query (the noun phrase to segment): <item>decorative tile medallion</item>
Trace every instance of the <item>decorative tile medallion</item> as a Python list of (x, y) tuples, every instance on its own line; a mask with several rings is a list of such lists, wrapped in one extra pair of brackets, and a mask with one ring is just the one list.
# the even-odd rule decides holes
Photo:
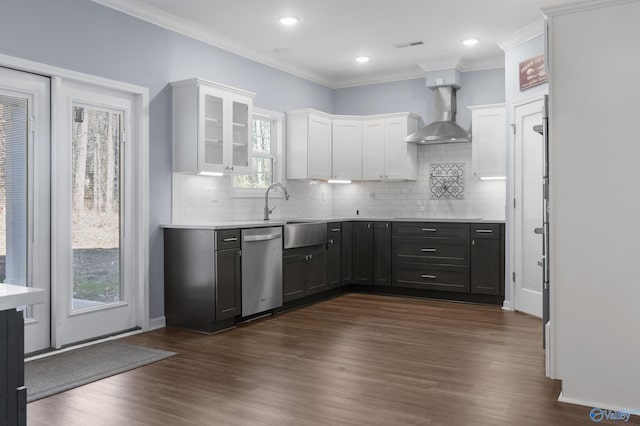
[(443, 199), (464, 200), (464, 163), (431, 163), (430, 179), (431, 199)]

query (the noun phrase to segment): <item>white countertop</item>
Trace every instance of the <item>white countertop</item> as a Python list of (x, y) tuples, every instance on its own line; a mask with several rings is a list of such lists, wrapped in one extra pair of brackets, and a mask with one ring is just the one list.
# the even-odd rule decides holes
[(456, 218), (452, 217), (444, 218), (400, 218), (378, 217), (364, 217), (358, 216), (356, 217), (309, 218), (276, 218), (268, 221), (262, 220), (222, 221), (211, 224), (202, 225), (188, 224), (163, 224), (160, 228), (187, 229), (202, 229), (209, 230), (262, 227), (275, 226), (282, 226), (291, 222), (332, 222), (355, 221), (382, 221), (405, 222), (457, 223), (505, 223), (505, 220), (501, 219), (469, 218)]
[(33, 288), (7, 284), (0, 284), (0, 311), (5, 310), (14, 309), (18, 307), (43, 303), (46, 301), (46, 291), (42, 289)]

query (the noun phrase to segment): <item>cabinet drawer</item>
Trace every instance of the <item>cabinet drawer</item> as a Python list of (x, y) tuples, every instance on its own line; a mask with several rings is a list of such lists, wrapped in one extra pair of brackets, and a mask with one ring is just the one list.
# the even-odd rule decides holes
[(397, 262), (410, 262), (469, 265), (469, 245), (467, 241), (456, 239), (418, 238), (402, 238), (394, 237), (393, 242), (393, 259)]
[(435, 265), (408, 263), (395, 263), (393, 271), (393, 280), (392, 285), (396, 287), (413, 288), (442, 291), (459, 292), (469, 293), (470, 289), (470, 279), (469, 268), (465, 266)]
[(500, 234), (500, 224), (471, 224), (471, 238), (479, 238), (498, 239)]
[(330, 238), (340, 237), (342, 232), (342, 224), (339, 222), (329, 222), (331, 223), (327, 223), (327, 237)]
[(461, 238), (467, 240), (469, 239), (469, 224), (447, 223), (417, 222), (410, 222), (406, 223), (400, 222), (393, 223), (393, 235), (401, 237), (418, 237), (441, 238)]
[(235, 248), (240, 248), (240, 229), (230, 229), (228, 230), (220, 230), (216, 231), (216, 250), (221, 250)]

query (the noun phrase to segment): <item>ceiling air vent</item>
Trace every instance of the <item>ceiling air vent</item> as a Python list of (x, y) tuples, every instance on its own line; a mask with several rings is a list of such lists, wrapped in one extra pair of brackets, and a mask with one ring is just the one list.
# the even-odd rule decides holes
[(393, 46), (400, 49), (400, 48), (413, 47), (422, 45), (425, 43), (422, 41), (415, 41), (411, 42), (407, 42), (395, 44)]

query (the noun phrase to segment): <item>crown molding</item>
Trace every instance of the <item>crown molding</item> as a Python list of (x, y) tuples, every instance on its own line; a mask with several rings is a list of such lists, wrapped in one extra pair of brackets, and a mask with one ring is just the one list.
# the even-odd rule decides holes
[(334, 88), (333, 82), (316, 73), (303, 68), (290, 65), (285, 65), (265, 55), (260, 54), (230, 40), (214, 35), (207, 29), (174, 15), (136, 0), (90, 0), (93, 2), (139, 19), (168, 30), (197, 40), (237, 55), (273, 68), (330, 88)]
[(509, 37), (498, 44), (499, 47), (504, 51), (505, 51), (520, 45), (544, 33), (544, 19), (542, 18), (517, 31)]
[(565, 3), (553, 6), (543, 7), (542, 12), (544, 16), (548, 17), (572, 13), (587, 11), (595, 9), (630, 3), (636, 2), (639, 0), (583, 0), (581, 1), (565, 2)]

